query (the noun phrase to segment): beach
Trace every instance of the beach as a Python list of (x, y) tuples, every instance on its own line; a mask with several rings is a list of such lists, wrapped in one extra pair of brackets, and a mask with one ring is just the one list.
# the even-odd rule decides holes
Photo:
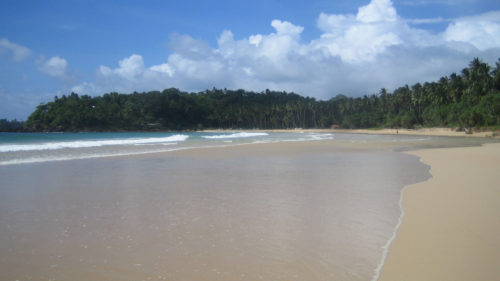
[[(395, 135), (426, 136), (460, 137), (487, 138), (500, 138), (500, 132), (491, 130), (479, 131), (472, 130), (468, 131), (464, 129), (460, 130), (453, 128), (432, 127), (434, 128), (424, 128), (414, 129), (398, 128), (390, 129), (392, 128), (369, 129), (343, 129), (339, 128), (331, 129), (301, 129), (303, 128), (289, 129), (263, 130), (259, 130), (257, 131), (278, 132), (304, 132), (327, 133), (339, 133), (356, 134), (379, 135)], [(204, 130), (208, 132), (234, 131), (232, 130)]]
[[(498, 257), (498, 228), (495, 224), (497, 194), (492, 187), (499, 180), (490, 174), (498, 170), (498, 144), (481, 145), (487, 139), (332, 133), (325, 131), (284, 133), (232, 132), (215, 132), (208, 134), (202, 133), (183, 135), (149, 135), (124, 139), (92, 139), (88, 135), (83, 142), (78, 135), (69, 135), (70, 141), (28, 144), (8, 144), (3, 147), (11, 157), (39, 156), (38, 162), (29, 162), (20, 157), (15, 164), (0, 165), (0, 279), (5, 280), (324, 280), (375, 280), (381, 272), (382, 280), (412, 280), (395, 273), (413, 274), (414, 260), (401, 264), (405, 259), (395, 255), (414, 251), (416, 237), (425, 237), (425, 230), (437, 229), (413, 218), (411, 203), (420, 215), (433, 201), (442, 214), (454, 210), (450, 217), (425, 213), (438, 223), (455, 221), (458, 228), (473, 228), (487, 246), (472, 243), (462, 252), (449, 252), (457, 259), (466, 261), (467, 257), (458, 254), (470, 254), (472, 259), (482, 255), (477, 269), (484, 269), (484, 274), (495, 274)], [(432, 190), (424, 196), (411, 194), (423, 185), (439, 180), (440, 186), (453, 187), (464, 183), (463, 194), (450, 191), (440, 194)], [(131, 142), (140, 144), (139, 149), (153, 147), (150, 153), (108, 156), (115, 148), (120, 153), (132, 146)], [(471, 169), (454, 173), (452, 179), (440, 179), (442, 173), (449, 173), (449, 163), (462, 170), (461, 163), (470, 163)], [(431, 248), (439, 251), (422, 253), (431, 264), (437, 252), (454, 267), (438, 242)], [(457, 238), (458, 244), (474, 240), (472, 236), (463, 237), (443, 230), (442, 236)], [(475, 209), (466, 216), (468, 220), (457, 220), (454, 208)], [(97, 158), (77, 158), (91, 146), (92, 152), (104, 155)], [(443, 263), (440, 280), (453, 279)], [(54, 160), (58, 154), (78, 157), (72, 160)], [(177, 148), (161, 152), (154, 152), (161, 146)], [(480, 189), (469, 189), (469, 180), (474, 181)], [(449, 193), (455, 193), (466, 202), (456, 201)], [(406, 224), (417, 225), (408, 231)], [(407, 213), (402, 218), (401, 205)], [(400, 241), (410, 236), (409, 242)]]
[(410, 186), (404, 190), (403, 199), (404, 216), (403, 221), (391, 246), (379, 280), (496, 280), (500, 274), (500, 196), (500, 144), (486, 144), (480, 147), (449, 148), (413, 151), (409, 153), (421, 157), (421, 161), (431, 166), (432, 179)]
[(220, 147), (186, 149), (152, 154), (6, 165), (0, 167), (0, 280), (52, 279), (57, 280), (362, 280), (370, 280), (382, 256), (382, 248), (391, 236), (400, 215), (399, 200), (402, 186), (428, 179), (428, 168), (414, 156), (392, 151), (390, 142), (384, 139), (380, 143), (352, 142), (332, 140), (258, 143)]

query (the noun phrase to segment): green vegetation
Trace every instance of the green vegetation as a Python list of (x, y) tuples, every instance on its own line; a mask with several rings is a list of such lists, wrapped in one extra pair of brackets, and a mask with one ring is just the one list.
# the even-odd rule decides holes
[(187, 93), (174, 88), (144, 93), (123, 94), (111, 93), (98, 97), (82, 96), (72, 93), (67, 96), (57, 97), (51, 102), (39, 105), (24, 124), (25, 129), (37, 131), (85, 131), (136, 130), (186, 130), (208, 128), (256, 128), (265, 129), (288, 128), (327, 128), (335, 125), (344, 128), (371, 128), (375, 127), (404, 128), (441, 126), (446, 127), (457, 127), (467, 129), (475, 127), (492, 127), (500, 125), (500, 59), (493, 68), (476, 58), (459, 74), (454, 73), (435, 82), (400, 87), (390, 94), (384, 88), (377, 94), (355, 98), (339, 95), (327, 101), (321, 101), (292, 93), (269, 91), (258, 93), (241, 90), (214, 89), (196, 93)]
[(25, 130), (24, 122), (20, 121), (17, 121), (15, 118), (14, 120), (0, 119), (0, 132), (21, 132)]

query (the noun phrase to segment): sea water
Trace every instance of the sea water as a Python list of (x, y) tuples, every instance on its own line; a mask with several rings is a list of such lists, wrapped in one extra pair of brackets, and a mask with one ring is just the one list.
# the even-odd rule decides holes
[[(28, 134), (3, 134), (1, 143), (0, 190), (0, 280), (368, 280), (374, 278), (388, 242), (393, 236), (401, 214), (400, 195), (403, 187), (429, 178), (429, 168), (414, 156), (398, 152), (410, 148), (476, 144), (478, 140), (425, 137), (353, 135), (343, 134), (245, 132)], [(106, 157), (132, 154), (142, 155), (131, 157)], [(270, 143), (266, 145), (250, 145), (255, 143)]]
[(328, 139), (332, 138), (333, 134), (316, 134), (312, 133), (304, 134), (249, 132), (226, 133), (222, 132), (209, 133), (189, 132), (161, 133), (125, 132), (127, 133), (0, 133), (0, 165), (16, 164), (102, 157), (154, 153), (193, 148), (234, 145), (247, 143)]

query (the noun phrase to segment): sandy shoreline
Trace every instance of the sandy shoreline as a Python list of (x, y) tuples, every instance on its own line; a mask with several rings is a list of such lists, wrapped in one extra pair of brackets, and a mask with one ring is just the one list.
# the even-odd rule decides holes
[[(420, 157), (422, 162), (431, 166), (432, 179), (405, 188), (402, 197), (402, 203), (405, 213), (396, 235), (390, 246), (378, 280), (493, 280), (500, 276), (500, 223), (500, 172), (500, 143), (487, 143), (482, 146), (415, 150), (407, 153)], [(448, 129), (430, 129), (417, 131), (403, 130), (401, 134), (444, 136), (471, 136), (461, 132), (453, 132)], [(264, 155), (272, 151), (286, 153), (280, 144), (259, 145), (257, 150)], [(331, 144), (327, 141), (311, 144), (307, 150), (321, 151), (327, 149)], [(342, 132), (355, 133), (350, 130), (298, 130), (308, 132)], [(383, 134), (378, 130), (356, 130), (356, 133)], [(488, 133), (471, 135), (486, 137)], [(297, 130), (281, 130), (281, 132), (296, 132)], [(387, 134), (391, 134), (393, 130), (382, 130)], [(300, 143), (295, 145), (300, 146), (305, 145)]]
[(380, 261), (381, 249), (391, 235), (400, 213), (398, 202), (402, 186), (428, 179), (428, 167), (419, 163), (417, 157), (381, 148), (379, 144), (327, 141), (288, 142), (192, 149), (153, 154), (43, 163), (0, 167), (2, 215), (1, 225), (10, 225), (0, 229), (0, 252), (10, 254), (0, 255), (0, 280), (28, 280), (30, 275), (45, 280), (223, 280), (346, 280), (357, 281), (370, 280), (374, 269)]
[[(243, 231), (228, 229), (235, 234), (222, 239), (213, 236), (215, 242), (233, 239), (242, 240), (236, 245), (248, 245), (246, 252), (255, 250), (255, 240), (264, 245), (253, 267), (245, 260), (239, 263), (241, 272), (252, 269), (254, 273), (262, 272), (261, 258), (269, 255), (268, 249), (277, 248), (288, 257), (295, 257), (292, 253), (299, 253), (293, 263), (303, 263), (304, 253), (309, 253), (309, 264), (316, 270), (324, 272), (322, 276), (339, 272), (331, 268), (339, 262), (316, 268), (322, 256), (328, 257), (330, 253), (339, 253), (339, 248), (326, 248), (323, 243), (311, 251), (310, 241), (319, 241), (317, 235), (324, 235), (324, 242), (345, 241), (345, 255), (340, 259), (351, 267), (360, 261), (347, 260), (345, 256), (358, 252), (364, 258), (376, 254), (373, 260), (383, 266), (380, 280), (493, 280), (500, 275), (500, 223), (498, 219), (500, 212), (500, 143), (487, 144), (483, 146), (413, 150), (406, 155), (392, 150), (399, 147), (422, 147), (415, 144), (382, 141), (354, 142), (336, 139), (318, 141), (233, 145), (225, 147), (197, 148), (157, 153), (62, 162), (4, 167), (5, 179), (12, 180), (12, 197), (4, 196), (2, 206), (12, 205), (13, 209), (32, 205), (14, 202), (30, 192), (22, 191), (17, 183), (21, 181), (27, 190), (44, 183), (49, 190), (58, 186), (65, 191), (39, 194), (42, 198), (41, 211), (47, 206), (80, 202), (81, 214), (91, 217), (88, 210), (95, 210), (94, 216), (100, 218), (101, 213), (115, 214), (106, 224), (122, 221), (124, 212), (121, 206), (140, 208), (130, 214), (144, 214), (150, 220), (172, 205), (167, 214), (178, 212), (171, 220), (191, 214), (187, 220), (180, 220), (196, 227), (186, 232), (176, 232), (173, 237), (188, 237), (196, 250), (212, 244), (203, 243), (210, 235), (199, 241), (197, 237), (187, 235), (210, 225), (199, 219), (202, 215), (215, 214), (209, 221), (213, 224), (221, 223), (221, 215), (227, 214), (226, 221), (231, 223), (214, 229), (221, 229), (234, 223), (234, 212), (242, 212), (241, 218), (246, 218)], [(344, 199), (337, 203), (318, 204), (319, 201), (355, 193), (348, 187), (343, 193), (328, 194), (332, 183), (342, 183), (343, 178), (345, 187), (368, 185), (354, 202), (361, 202), (357, 210), (366, 211), (366, 216), (381, 214), (380, 218), (362, 217), (357, 213), (345, 216), (343, 230), (353, 226), (363, 228), (371, 223), (388, 219), (389, 225), (381, 242), (362, 250), (360, 241), (368, 241), (376, 236), (373, 232), (356, 230), (340, 240), (338, 229), (324, 230), (339, 223), (327, 211), (318, 209), (352, 204)], [(95, 251), (91, 256), (108, 256), (116, 262), (115, 267), (107, 267), (101, 263), (101, 272), (105, 273), (127, 264), (152, 265), (158, 249), (129, 248), (119, 239), (112, 248), (101, 247), (102, 242), (86, 232), (79, 232), (89, 236), (67, 240), (68, 248), (92, 241)], [(75, 229), (82, 226), (80, 213), (72, 211), (77, 216), (54, 220), (52, 216), (21, 224), (31, 226), (43, 221), (51, 223), (53, 227), (42, 226), (47, 237), (53, 237), (53, 229), (67, 229), (60, 222), (65, 220), (72, 223)], [(36, 260), (45, 268), (59, 264), (58, 257), (63, 255), (50, 249), (67, 250), (58, 244), (45, 248), (47, 241), (41, 233), (25, 231), (33, 234), (32, 240), (40, 239), (41, 251), (49, 251), (50, 258)], [(329, 280), (368, 280), (367, 276), (373, 277), (373, 267), (362, 266), (348, 270), (360, 276), (338, 276)], [(209, 198), (215, 204), (207, 204), (204, 200), (190, 206), (193, 200), (181, 201), (187, 198), (202, 198), (199, 193), (185, 193), (191, 187), (199, 185), (207, 189), (205, 194), (220, 194)], [(279, 276), (292, 270), (303, 273), (300, 268), (286, 268), (287, 262), (276, 265), (262, 262), (267, 267), (269, 276)], [(489, 140), (454, 138), (443, 138), (446, 145), (476, 145)], [(62, 274), (74, 275), (74, 270), (80, 269), (82, 278), (72, 280), (89, 280), (84, 267), (65, 264)], [(292, 188), (300, 191), (301, 186), (313, 187), (324, 186), (323, 193), (311, 197), (312, 192), (286, 193)], [(395, 236), (389, 240), (401, 207), (396, 204), (400, 197), (405, 214)], [(374, 209), (380, 207), (387, 208), (391, 203), (373, 203), (381, 198), (390, 199), (394, 211), (383, 214)], [(233, 186), (238, 186), (248, 193), (234, 192), (234, 196), (245, 200), (225, 201)], [(222, 259), (206, 258), (215, 266), (222, 268), (235, 258)], [(388, 239), (391, 243), (384, 264), (380, 258), (380, 250)], [(161, 185), (179, 182), (177, 192), (165, 193)], [(0, 245), (11, 245), (16, 235), (0, 235)], [(158, 216), (154, 225), (165, 223), (164, 230), (177, 223)], [(175, 246), (170, 264), (174, 264), (184, 248)], [(126, 230), (147, 229), (136, 225), (141, 220), (122, 225)], [(431, 168), (432, 179), (422, 182), (429, 175), (427, 166), (422, 170), (415, 155)], [(397, 183), (396, 193), (380, 196), (382, 191)], [(338, 130), (287, 130), (294, 131), (330, 133), (345, 132)], [(54, 170), (68, 176), (65, 180), (44, 176), (52, 174)], [(91, 181), (98, 200), (88, 192), (88, 175), (92, 175)], [(136, 186), (144, 186), (152, 192), (136, 196)], [(148, 234), (163, 243), (165, 238), (155, 230)], [(260, 220), (275, 212), (274, 224)], [(189, 258), (177, 265), (189, 271), (190, 267), (185, 265), (194, 259)], [(171, 272), (172, 268), (149, 268), (153, 272)], [(120, 228), (115, 234), (112, 228), (106, 237), (117, 237), (122, 234)], [(228, 243), (218, 254), (231, 253), (232, 249)], [(313, 201), (304, 205), (286, 205), (308, 199)], [(134, 280), (145, 279), (142, 272), (135, 272)], [(311, 229), (311, 218), (317, 218), (316, 231)], [(257, 232), (252, 239), (242, 239), (253, 230)], [(257, 195), (275, 194), (271, 201)], [(64, 188), (69, 182), (76, 187), (70, 192)], [(95, 220), (96, 230), (108, 229)], [(115, 256), (115, 249), (122, 249), (121, 260)], [(357, 133), (383, 134), (374, 130), (361, 131)], [(109, 198), (90, 209), (88, 204)], [(307, 275), (301, 275), (304, 280), (321, 280)], [(247, 213), (259, 212), (257, 217), (248, 219)], [(34, 219), (30, 215), (23, 217), (23, 212), (13, 212), (25, 219)], [(228, 272), (227, 278), (217, 280), (238, 280)], [(420, 183), (406, 187), (400, 196), (401, 187), (419, 181)], [(0, 267), (12, 268), (4, 263), (0, 254)], [(362, 239), (356, 239), (352, 234), (367, 235)], [(303, 239), (303, 246), (297, 250), (298, 240)], [(92, 221), (85, 221), (83, 225), (87, 230)], [(371, 186), (383, 186), (381, 190), (372, 190)], [(141, 245), (149, 245), (150, 239), (144, 239)], [(190, 266), (201, 269), (203, 263)], [(23, 279), (11, 275), (8, 280)], [(100, 186), (106, 186), (110, 191), (106, 193)], [(445, 134), (436, 129), (435, 136)], [(132, 194), (133, 196), (114, 196), (117, 194)], [(170, 245), (178, 245), (178, 241), (171, 240)], [(25, 274), (23, 268), (18, 268), (19, 274)], [(54, 214), (67, 214), (59, 209)], [(252, 191), (255, 187), (262, 188), (259, 192)], [(254, 197), (253, 203), (243, 203)], [(210, 206), (216, 206), (213, 210), (204, 210)], [(227, 189), (219, 189), (225, 182)], [(291, 226), (282, 222), (295, 222)], [(213, 275), (210, 268), (203, 268)], [(78, 192), (83, 186), (86, 192)], [(220, 213), (220, 207), (228, 208)], [(286, 199), (293, 195), (296, 200)], [(170, 197), (171, 205), (165, 203)], [(125, 201), (116, 203), (121, 197)], [(145, 237), (143, 232), (138, 237)]]
[[(405, 188), (402, 197), (402, 203), (405, 213), (395, 238), (391, 243), (378, 280), (493, 280), (500, 276), (500, 224), (500, 214), (500, 143), (487, 143), (482, 146), (415, 150), (407, 153), (420, 157), (422, 162), (431, 166), (432, 179)], [(292, 143), (285, 146), (281, 143), (252, 145), (255, 155), (266, 155), (270, 153), (287, 154), (290, 147), (306, 147), (304, 151), (308, 153), (324, 151), (331, 148), (330, 140), (306, 144), (302, 143)], [(442, 136), (457, 136), (453, 133), (447, 134), (448, 129), (430, 129), (426, 131), (405, 131), (401, 133)], [(238, 154), (245, 154), (244, 150), (234, 147), (229, 147), (227, 152)], [(308, 132), (340, 132), (340, 130), (298, 130)], [(356, 130), (360, 133), (380, 134), (380, 131)], [(180, 151), (184, 155), (197, 155), (198, 151)], [(372, 144), (364, 149), (372, 149), (377, 146)], [(296, 132), (297, 130), (281, 130), (280, 132)], [(343, 149), (349, 149), (350, 145), (342, 144)], [(363, 147), (355, 144), (356, 150)], [(392, 130), (384, 130), (389, 135)]]
[(410, 186), (403, 191), (403, 206), (405, 213), (402, 224), (391, 246), (379, 280), (496, 280), (500, 274), (500, 209), (499, 205), (500, 189), (500, 144), (496, 143), (475, 147), (420, 150), (409, 153), (419, 156), (423, 162), (431, 166), (432, 178), (427, 181)]
[[(415, 150), (407, 153), (420, 157), (422, 162), (431, 166), (432, 179), (404, 188), (402, 202), (405, 213), (395, 238), (391, 243), (378, 280), (493, 280), (500, 275), (500, 222), (498, 218), (500, 214), (500, 143), (490, 143), (482, 146)], [(183, 151), (169, 152), (169, 154), (204, 158), (206, 153), (211, 157), (244, 156), (251, 150), (253, 156), (276, 155), (286, 155), (300, 147), (301, 153), (318, 153), (332, 149), (331, 141), (314, 142), (254, 144), (246, 145), (244, 150), (237, 146), (224, 147), (224, 153), (219, 154), (209, 150), (202, 153), (197, 149)], [(441, 136), (461, 136), (486, 137), (491, 136), (491, 132), (477, 133), (468, 136), (463, 132), (455, 132), (449, 129), (400, 130), (399, 134)], [(380, 134), (395, 134), (395, 130), (302, 130), (266, 130), (270, 132), (302, 132)], [(375, 150), (381, 144), (372, 144), (367, 146), (356, 144), (336, 143), (337, 149)]]
[(464, 131), (459, 131), (449, 128), (433, 128), (411, 129), (302, 129), (299, 128), (295, 129), (264, 130), (254, 129), (256, 130), (203, 130), (206, 132), (219, 132), (223, 131), (228, 132), (254, 131), (265, 132), (306, 132), (329, 133), (341, 133), (362, 134), (385, 135), (398, 135), (396, 134), (407, 135), (432, 136), (444, 136), (467, 137), (494, 138), (500, 138), (499, 132), (491, 131), (473, 132), (469, 135)]

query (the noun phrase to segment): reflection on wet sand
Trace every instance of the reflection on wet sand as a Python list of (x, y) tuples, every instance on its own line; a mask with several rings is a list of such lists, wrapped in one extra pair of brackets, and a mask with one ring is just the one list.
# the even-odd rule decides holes
[(401, 188), (405, 185), (426, 179), (429, 169), (414, 156), (372, 148), (343, 147), (327, 141), (312, 143), (264, 144), (225, 148), (204, 149), (148, 156), (81, 160), (0, 167), (0, 279), (7, 280), (370, 280), (381, 257), (382, 247), (390, 237), (400, 214), (398, 205)]

